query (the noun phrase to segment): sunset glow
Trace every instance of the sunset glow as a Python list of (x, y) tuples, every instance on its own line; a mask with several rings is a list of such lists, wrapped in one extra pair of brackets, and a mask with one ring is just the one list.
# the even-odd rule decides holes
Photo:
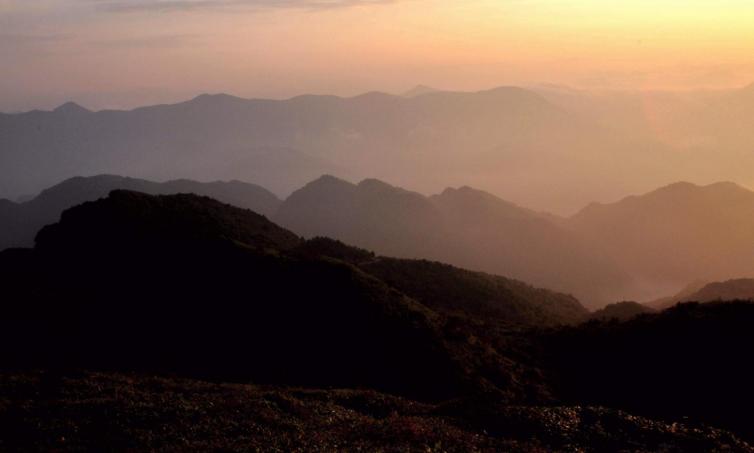
[(741, 0), (718, 2), (673, 0), (661, 2), (643, 0), (628, 2), (530, 0), (473, 0), (333, 1), (174, 1), (0, 0), (0, 54), (3, 60), (3, 76), (0, 80), (0, 111), (53, 106), (72, 97), (95, 108), (118, 107), (178, 100), (203, 91), (228, 92), (242, 96), (287, 97), (308, 92), (348, 95), (376, 89), (400, 92), (420, 83), (448, 89), (473, 90), (508, 84), (552, 83), (584, 88), (615, 89), (653, 88), (664, 89), (722, 88), (742, 86), (754, 81), (754, 3)]

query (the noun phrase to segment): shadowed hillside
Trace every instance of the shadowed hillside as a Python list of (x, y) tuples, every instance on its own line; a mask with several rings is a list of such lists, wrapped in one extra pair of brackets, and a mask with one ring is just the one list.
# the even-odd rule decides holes
[(754, 425), (748, 415), (754, 401), (754, 392), (751, 387), (754, 375), (748, 359), (754, 339), (754, 304), (745, 302), (701, 304), (682, 304), (659, 313), (640, 316), (624, 322), (592, 322), (555, 332), (548, 340), (557, 391), (567, 401), (623, 408), (631, 412), (669, 417), (685, 416), (735, 430), (750, 439), (754, 438)]
[(598, 310), (591, 314), (590, 318), (595, 320), (610, 321), (610, 320), (625, 321), (633, 318), (642, 314), (653, 313), (656, 311), (652, 308), (635, 302), (627, 301), (611, 304), (610, 304), (599, 310)]
[[(537, 383), (523, 382), (515, 376), (525, 367), (509, 367), (510, 360), (482, 343), (464, 341), (474, 328), (455, 318), (446, 303), (420, 303), (429, 296), (419, 289), (434, 286), (436, 275), (406, 262), (395, 261), (412, 276), (413, 289), (400, 281), (394, 288), (379, 278), (388, 273), (371, 264), (355, 267), (341, 257), (363, 253), (357, 250), (324, 254), (316, 253), (296, 236), (252, 212), (191, 195), (155, 196), (115, 190), (109, 197), (64, 211), (61, 221), (40, 231), (35, 250), (9, 250), (0, 255), (0, 271), (12, 283), (8, 290), (10, 315), (4, 319), (6, 344), (21, 332), (32, 336), (27, 350), (6, 349), (6, 353), (28, 366), (52, 361), (61, 365), (181, 373), (198, 377), (307, 385), (367, 386), (421, 398), (447, 397), (459, 392), (494, 391), (512, 398), (527, 398), (522, 387)], [(444, 283), (458, 294), (469, 289), (470, 308), (482, 301), (496, 310), (498, 322), (552, 325), (580, 320), (585, 311), (574, 299), (500, 278), (485, 276), (447, 267), (438, 267), (450, 280)], [(490, 292), (490, 281), (500, 286)]]
[(329, 256), (351, 263), (432, 309), (482, 318), (492, 318), (509, 325), (542, 326), (552, 326), (578, 323), (588, 316), (587, 310), (573, 297), (534, 287), (522, 282), (495, 275), (469, 271), (438, 262), (379, 257), (370, 252), (352, 247), (328, 238), (318, 237), (305, 242), (297, 251), (308, 256)]

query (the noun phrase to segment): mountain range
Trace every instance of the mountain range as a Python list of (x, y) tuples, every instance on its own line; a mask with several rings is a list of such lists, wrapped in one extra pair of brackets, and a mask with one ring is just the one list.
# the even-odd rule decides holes
[[(193, 408), (213, 408), (216, 431), (228, 429), (230, 415), (255, 418), (256, 434), (234, 425), (252, 441), (282, 442), (292, 432), (308, 431), (325, 415), (350, 424), (378, 417), (388, 420), (370, 439), (381, 447), (402, 432), (402, 447), (446, 433), (451, 439), (501, 448), (559, 450), (575, 445), (621, 449), (629, 445), (644, 448), (752, 450), (733, 434), (698, 423), (712, 423), (751, 439), (754, 431), (744, 409), (752, 405), (748, 362), (754, 304), (741, 302), (682, 305), (617, 323), (586, 320), (589, 313), (573, 298), (502, 277), (465, 270), (437, 262), (389, 258), (327, 238), (304, 239), (256, 213), (193, 194), (152, 195), (116, 189), (106, 197), (65, 210), (57, 223), (43, 227), (32, 248), (0, 251), (0, 274), (3, 278), (3, 315), (0, 321), (0, 412), (14, 428), (7, 442), (58, 442), (67, 434), (74, 444), (116, 433), (136, 445), (145, 445), (143, 435), (117, 429), (124, 416), (144, 420), (170, 412), (191, 418), (196, 429), (184, 435), (184, 446), (207, 427)], [(160, 425), (169, 432), (184, 433), (182, 422), (168, 416)], [(268, 386), (270, 401), (253, 386), (228, 386), (252, 382)], [(717, 390), (713, 393), (695, 391), (705, 385)], [(296, 429), (277, 420), (296, 420)], [(340, 431), (330, 433), (350, 446)], [(250, 407), (250, 396), (263, 405)], [(27, 370), (46, 370), (40, 377)], [(18, 405), (30, 393), (34, 400)]]
[[(40, 190), (62, 180), (79, 175), (124, 174), (151, 180), (185, 179), (254, 181), (282, 197), (326, 172), (354, 180), (375, 177), (429, 193), (468, 183), (538, 209), (569, 213), (598, 198), (604, 201), (682, 178), (697, 168), (710, 170), (709, 160), (701, 167), (695, 153), (681, 153), (652, 135), (619, 134), (592, 116), (532, 90), (515, 87), (501, 87), (478, 92), (452, 92), (423, 89), (408, 97), (375, 92), (349, 98), (307, 95), (285, 100), (243, 99), (225, 94), (203, 95), (179, 104), (147, 106), (129, 111), (91, 111), (71, 102), (53, 110), (0, 115), (0, 198), (14, 199)], [(709, 175), (720, 179), (725, 172)]]
[(730, 182), (706, 186), (678, 183), (610, 204), (591, 204), (569, 219), (533, 211), (471, 187), (450, 188), (430, 197), (371, 179), (355, 184), (330, 176), (319, 177), (283, 200), (258, 185), (236, 182), (197, 183), (186, 179), (162, 183), (106, 175), (68, 180), (21, 204), (0, 199), (0, 248), (31, 246), (34, 235), (45, 225), (56, 222), (64, 209), (105, 196), (115, 188), (155, 194), (192, 193), (210, 196), (235, 206), (251, 209), (304, 237), (327, 236), (390, 256), (443, 261), (464, 268), (506, 276), (572, 295), (593, 309), (619, 300), (653, 300), (684, 287), (690, 281), (713, 281), (754, 274), (752, 256), (754, 244), (754, 193)]
[(544, 216), (512, 204), (489, 194), (466, 187), (446, 190), (441, 194), (428, 197), (371, 179), (356, 185), (327, 175), (307, 185), (286, 199), (274, 217), (276, 222), (306, 237), (327, 236), (393, 256), (436, 259), (464, 267), (508, 276), (560, 291), (568, 292), (591, 305), (609, 300), (610, 294), (630, 286), (630, 276), (621, 272), (609, 258), (589, 251), (576, 236), (552, 223)]

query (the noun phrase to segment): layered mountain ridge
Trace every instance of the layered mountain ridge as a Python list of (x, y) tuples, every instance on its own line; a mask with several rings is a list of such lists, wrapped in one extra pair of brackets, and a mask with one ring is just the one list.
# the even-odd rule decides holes
[[(192, 408), (214, 414), (215, 431), (229, 428), (229, 413), (245, 408), (244, 426), (232, 425), (257, 443), (261, 431), (269, 442), (300, 443), (288, 435), (322, 429), (345, 445), (358, 445), (323, 421), (374, 426), (377, 417), (387, 420), (377, 435), (358, 438), (383, 447), (400, 432), (399, 446), (430, 440), (492, 448), (566, 450), (576, 445), (617, 449), (630, 445), (646, 448), (752, 450), (732, 434), (701, 423), (713, 423), (750, 438), (754, 430), (742, 411), (751, 404), (751, 373), (744, 360), (751, 342), (752, 303), (687, 304), (620, 322), (585, 321), (589, 313), (573, 298), (497, 276), (473, 272), (435, 262), (382, 257), (328, 238), (303, 239), (256, 213), (193, 194), (155, 195), (116, 190), (104, 198), (65, 210), (59, 222), (42, 229), (33, 249), (11, 249), (0, 253), (0, 275), (4, 278), (0, 346), (4, 359), (0, 373), (0, 411), (16, 428), (8, 441), (49, 446), (68, 435), (73, 447), (100, 437), (93, 432), (116, 433), (136, 445), (154, 445), (137, 429), (124, 433), (116, 420), (139, 419), (169, 412), (192, 419), (190, 432), (175, 418), (160, 426), (184, 436), (184, 445), (195, 445), (208, 434), (205, 418)], [(265, 384), (266, 392), (258, 387), (209, 384), (205, 381)], [(697, 391), (703, 384), (717, 389), (713, 396)], [(40, 417), (43, 408), (55, 407), (58, 415)], [(296, 429), (278, 424), (281, 419), (295, 420)], [(393, 190), (370, 181), (370, 189)], [(16, 370), (46, 370), (42, 376)], [(72, 421), (50, 425), (59, 416)]]

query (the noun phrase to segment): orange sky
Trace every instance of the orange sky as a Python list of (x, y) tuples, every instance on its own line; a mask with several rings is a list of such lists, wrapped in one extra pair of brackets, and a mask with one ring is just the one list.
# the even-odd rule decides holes
[(420, 83), (448, 89), (474, 90), (505, 84), (527, 85), (552, 82), (585, 88), (665, 88), (734, 87), (754, 82), (754, 2), (747, 0), (634, 0), (629, 2), (597, 0), (49, 0), (0, 0), (0, 54), (3, 75), (0, 79), (0, 111), (51, 106), (72, 99), (94, 108), (121, 107), (185, 99), (201, 92), (225, 92), (248, 97), (285, 97), (308, 92), (348, 95), (371, 90), (400, 92)]

